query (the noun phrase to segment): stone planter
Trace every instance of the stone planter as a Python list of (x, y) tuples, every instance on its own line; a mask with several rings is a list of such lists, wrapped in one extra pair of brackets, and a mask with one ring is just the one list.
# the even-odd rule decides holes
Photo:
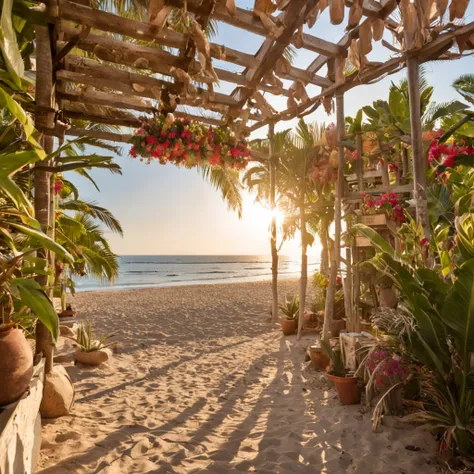
[(75, 354), (75, 361), (86, 365), (96, 366), (108, 361), (110, 355), (110, 351), (106, 349), (96, 350), (98, 351), (84, 352), (79, 349), (81, 348), (77, 348)]

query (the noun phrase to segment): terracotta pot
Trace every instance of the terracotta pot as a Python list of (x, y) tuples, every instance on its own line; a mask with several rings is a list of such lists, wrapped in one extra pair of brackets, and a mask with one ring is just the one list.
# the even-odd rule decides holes
[(397, 294), (395, 288), (391, 287), (387, 287), (385, 288), (381, 287), (379, 290), (380, 300), (380, 306), (383, 307), (391, 308), (393, 309), (397, 307), (398, 297), (397, 299)]
[(311, 362), (314, 369), (317, 370), (324, 370), (329, 366), (330, 361), (328, 357), (321, 347), (310, 347), (309, 351), (310, 351)]
[(283, 334), (287, 336), (295, 333), (297, 329), (297, 321), (298, 320), (294, 319), (281, 318), (280, 323), (281, 321), (281, 326)]
[(334, 337), (338, 337), (341, 331), (342, 330), (346, 329), (346, 321), (344, 320), (334, 320), (331, 325), (331, 336)]
[(343, 405), (352, 405), (359, 404), (361, 399), (361, 390), (358, 384), (358, 377), (340, 377), (332, 375), (333, 374), (326, 373), (327, 378), (333, 382), (337, 391), (340, 402)]
[(33, 356), (32, 351), (26, 339), (21, 330), (9, 326), (5, 328), (0, 329), (0, 407), (9, 404), (19, 399), (25, 392), (29, 386), (33, 371)]
[(74, 317), (76, 315), (76, 311), (72, 310), (65, 310), (59, 313), (58, 312), (58, 317)]

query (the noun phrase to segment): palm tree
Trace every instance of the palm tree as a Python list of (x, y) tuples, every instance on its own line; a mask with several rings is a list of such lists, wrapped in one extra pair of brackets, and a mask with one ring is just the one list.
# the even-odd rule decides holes
[[(273, 135), (272, 142), (267, 138), (255, 140), (251, 143), (252, 148), (269, 156), (271, 148), (273, 155), (272, 159), (278, 161), (273, 163), (269, 160), (255, 165), (246, 171), (243, 177), (243, 182), (249, 191), (256, 193), (255, 200), (261, 204), (265, 208), (271, 209), (273, 213), (277, 209), (282, 206), (282, 202), (285, 198), (284, 193), (280, 193), (279, 187), (278, 170), (281, 157), (291, 148), (290, 135), (290, 130), (284, 130)], [(272, 216), (270, 244), (272, 259), (272, 317), (275, 322), (278, 318), (278, 290), (277, 286), (278, 270), (278, 254), (282, 244), (289, 235), (288, 231), (290, 227), (284, 225), (280, 247), (277, 243), (276, 214)], [(272, 186), (272, 166), (276, 167), (275, 187)], [(275, 189), (277, 195), (274, 196)]]

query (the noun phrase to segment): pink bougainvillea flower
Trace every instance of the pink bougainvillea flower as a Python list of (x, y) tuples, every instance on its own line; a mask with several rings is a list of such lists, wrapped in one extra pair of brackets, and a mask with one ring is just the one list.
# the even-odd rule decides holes
[(390, 163), (388, 166), (389, 171), (393, 173), (395, 173), (398, 169), (399, 171), (399, 165), (396, 163)]
[(57, 196), (60, 193), (63, 187), (63, 183), (64, 184), (62, 180), (58, 178), (55, 182), (54, 187), (54, 192)]
[(443, 165), (449, 168), (453, 168), (455, 164), (455, 155), (449, 155), (444, 159), (443, 164)]
[(158, 143), (158, 139), (155, 136), (149, 135), (147, 137), (146, 135), (146, 140), (147, 144), (152, 145)]
[(420, 240), (420, 244), (421, 248), (425, 247), (425, 246), (429, 245), (429, 241), (425, 236), (424, 238)]
[(356, 162), (359, 158), (359, 155), (357, 151), (358, 150), (352, 152), (352, 157)]

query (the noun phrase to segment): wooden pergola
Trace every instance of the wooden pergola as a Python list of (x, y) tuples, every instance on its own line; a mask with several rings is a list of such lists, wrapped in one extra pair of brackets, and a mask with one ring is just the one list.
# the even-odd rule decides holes
[[(424, 164), (421, 135), (418, 77), (419, 64), (437, 59), (455, 59), (474, 48), (474, 23), (461, 24), (468, 2), (456, 0), (441, 2), (423, 0), (256, 0), (253, 10), (241, 9), (231, 0), (149, 0), (148, 22), (138, 21), (94, 8), (92, 0), (44, 0), (48, 26), (37, 26), (37, 60), (36, 127), (44, 134), (46, 147), (53, 147), (51, 137), (85, 136), (127, 143), (131, 132), (114, 133), (64, 126), (71, 119), (133, 128), (140, 127), (139, 116), (173, 112), (176, 117), (188, 117), (213, 126), (228, 125), (244, 137), (267, 125), (271, 139), (276, 123), (308, 115), (321, 106), (331, 112), (335, 97), (339, 142), (345, 137), (344, 93), (357, 86), (374, 82), (407, 66), (410, 87), (414, 184), (418, 218), (427, 229)], [(262, 43), (255, 55), (242, 52), (226, 44), (217, 44), (206, 39), (204, 32), (210, 19), (262, 37)], [(340, 261), (341, 203), (344, 193), (344, 146), (339, 144), (339, 168), (335, 210), (335, 239), (328, 302), (334, 295), (335, 281)], [(346, 34), (335, 44), (311, 33), (327, 7), (333, 24), (347, 25)], [(293, 66), (285, 54), (290, 46), (309, 51), (315, 57), (306, 70)], [(386, 54), (385, 62), (373, 62), (368, 57), (376, 41)], [(283, 96), (286, 100), (286, 108), (277, 111), (268, 95)], [(270, 159), (273, 187), (275, 160), (255, 153), (256, 160)], [(231, 83), (235, 88), (227, 95), (219, 90), (222, 83)], [(173, 28), (169, 15), (182, 18), (181, 28)], [(332, 304), (326, 304), (327, 322), (332, 320)], [(276, 252), (276, 221), (272, 225), (273, 246)], [(306, 88), (310, 85), (318, 93), (309, 95)], [(391, 33), (395, 41), (387, 41), (385, 33)], [(37, 193), (47, 193), (48, 189), (36, 189)], [(242, 72), (230, 71), (237, 65)], [(278, 310), (274, 294), (274, 312)]]

